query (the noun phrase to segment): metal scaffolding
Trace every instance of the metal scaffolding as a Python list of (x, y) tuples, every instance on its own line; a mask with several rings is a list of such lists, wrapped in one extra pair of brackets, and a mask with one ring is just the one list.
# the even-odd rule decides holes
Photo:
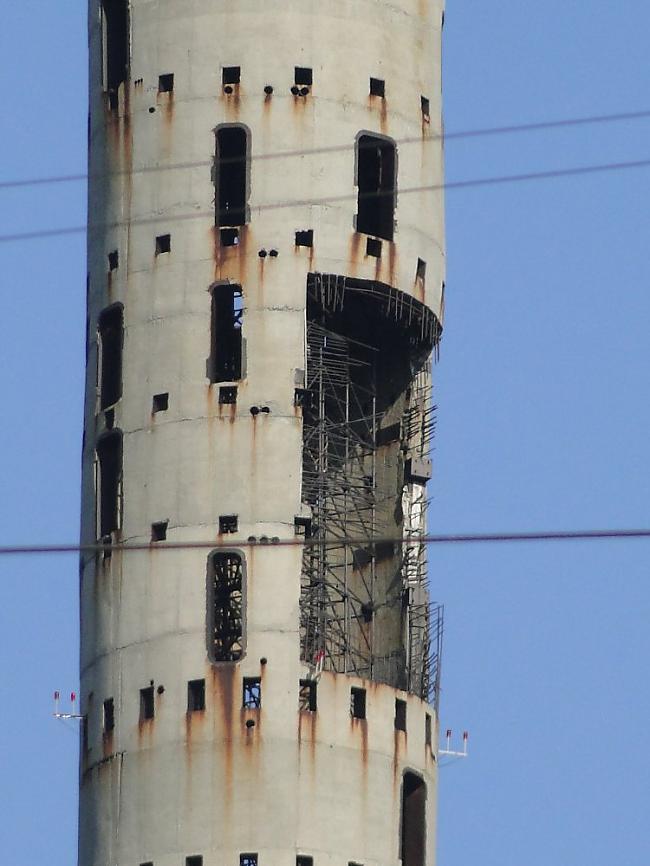
[[(430, 354), (439, 326), (425, 316), (431, 312), (409, 296), (374, 284), (315, 274), (308, 285), (307, 360), (303, 410), (303, 504), (310, 517), (300, 522), (300, 529), (313, 539), (304, 552), (301, 593), (301, 651), (307, 664), (323, 653), (325, 669), (354, 674), (406, 689), (436, 703), (442, 628), (442, 608), (428, 602), (426, 552), (420, 540), (426, 529), (427, 502), (424, 479), (414, 477), (408, 468), (412, 461), (427, 459), (435, 426), (435, 408), (431, 404)], [(377, 542), (354, 547), (343, 539), (378, 538), (405, 536), (402, 546)], [(350, 315), (361, 301), (370, 325), (356, 329)], [(401, 378), (392, 376), (393, 368), (403, 369)]]

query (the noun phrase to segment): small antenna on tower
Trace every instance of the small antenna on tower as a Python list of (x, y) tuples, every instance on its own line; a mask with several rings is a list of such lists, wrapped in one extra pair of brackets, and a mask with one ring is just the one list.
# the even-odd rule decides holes
[(446, 749), (438, 749), (438, 755), (459, 758), (464, 758), (468, 756), (468, 743), (469, 735), (467, 731), (464, 731), (462, 736), (463, 746), (462, 751), (452, 749), (452, 738), (453, 734), (452, 729), (446, 729)]
[(60, 691), (54, 691), (54, 709), (53, 716), (59, 720), (76, 719), (82, 719), (83, 715), (77, 712), (77, 696), (75, 692), (70, 692), (70, 712), (61, 712), (60, 707)]

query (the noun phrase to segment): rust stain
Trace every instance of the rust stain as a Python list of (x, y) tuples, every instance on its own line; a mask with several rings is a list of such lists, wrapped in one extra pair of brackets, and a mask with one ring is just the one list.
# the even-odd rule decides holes
[(226, 809), (230, 809), (232, 798), (233, 764), (233, 718), (235, 694), (235, 678), (237, 674), (235, 667), (227, 666), (211, 666), (210, 671), (212, 683), (212, 703), (215, 709), (213, 716), (213, 732), (215, 741), (223, 740), (223, 752), (224, 770), (221, 785), (224, 789), (223, 801)]
[(351, 233), (349, 255), (349, 264), (350, 276), (356, 276), (360, 257), (360, 247), (362, 240), (361, 235), (356, 231)]
[(388, 126), (388, 102), (386, 98), (381, 99), (380, 114), (380, 129), (383, 134), (387, 134)]
[(389, 276), (388, 283), (393, 287), (397, 288), (396, 275), (398, 254), (397, 253), (397, 246), (395, 242), (389, 242), (388, 247)]

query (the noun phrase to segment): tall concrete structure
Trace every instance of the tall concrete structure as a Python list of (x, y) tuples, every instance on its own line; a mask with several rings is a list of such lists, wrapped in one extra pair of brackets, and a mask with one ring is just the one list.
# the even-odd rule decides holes
[[(80, 866), (348, 866), (434, 866), (436, 813), (440, 611), (429, 602), (423, 544), (433, 423), (429, 366), (441, 335), (444, 276), (440, 48), (443, 13), (440, 0), (348, 0), (278, 4), (253, 0), (89, 0), (90, 76), (87, 384), (83, 462), (82, 542), (146, 546), (142, 551), (108, 550), (81, 561), (81, 693), (84, 718), (80, 781)], [(168, 543), (201, 542), (206, 546), (164, 550)]]

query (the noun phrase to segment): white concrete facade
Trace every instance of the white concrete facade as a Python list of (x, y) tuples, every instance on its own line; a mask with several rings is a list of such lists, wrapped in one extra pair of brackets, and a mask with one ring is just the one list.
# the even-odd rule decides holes
[[(441, 137), (441, 4), (436, 0), (334, 0), (277, 5), (259, 0), (131, 0), (128, 4), (128, 75), (110, 106), (106, 91), (106, 23), (101, 0), (89, 0), (90, 80), (89, 148), (88, 347), (82, 494), (82, 542), (99, 538), (97, 444), (109, 429), (122, 431), (118, 524), (112, 541), (150, 543), (153, 523), (167, 523), (167, 541), (227, 542), (245, 561), (245, 647), (240, 661), (212, 664), (206, 652), (206, 549), (141, 551), (83, 558), (81, 569), (81, 701), (86, 720), (81, 769), (79, 866), (199, 866), (239, 866), (241, 855), (257, 855), (259, 866), (294, 866), (297, 857), (313, 858), (314, 866), (396, 866), (402, 860), (401, 815), (405, 771), (426, 783), (426, 857), (403, 866), (434, 866), (438, 726), (434, 709), (419, 697), (381, 682), (325, 671), (318, 685), (317, 711), (299, 710), (297, 686), (308, 670), (300, 660), (300, 548), (244, 545), (248, 537), (294, 538), (294, 517), (301, 513), (303, 418), (294, 401), (297, 377), (306, 367), (306, 286), (308, 273), (334, 274), (383, 284), (418, 299), (442, 322), (444, 286), (443, 158)], [(356, 231), (355, 141), (366, 132), (397, 142), (397, 192), (394, 240), (382, 240), (381, 258), (366, 254), (367, 235)], [(247, 221), (235, 246), (223, 246), (215, 220), (215, 128), (241, 123), (249, 134)], [(220, 384), (206, 375), (211, 343), (211, 290), (220, 283), (241, 285), (243, 300), (243, 368), (234, 405), (219, 403)], [(124, 325), (120, 397), (108, 407), (99, 405), (100, 313), (119, 303)], [(242, 709), (242, 677), (261, 678), (261, 708)], [(188, 681), (205, 680), (205, 709), (188, 713)], [(296, 66), (313, 70), (313, 83), (305, 96), (291, 94)], [(350, 688), (366, 689), (366, 719), (350, 716)], [(140, 690), (154, 686), (154, 718), (142, 719)], [(223, 67), (240, 67), (241, 79), (229, 95), (221, 84)], [(406, 731), (394, 729), (395, 699), (406, 701)], [(237, 532), (220, 535), (219, 516), (238, 515)], [(385, 81), (385, 97), (368, 95), (370, 77)], [(313, 247), (296, 246), (295, 232), (313, 230)], [(174, 74), (172, 92), (159, 92), (159, 76)], [(168, 408), (152, 411), (153, 396), (168, 394)], [(106, 701), (113, 699), (114, 728), (106, 731)], [(170, 250), (157, 252), (156, 237), (170, 235)]]

